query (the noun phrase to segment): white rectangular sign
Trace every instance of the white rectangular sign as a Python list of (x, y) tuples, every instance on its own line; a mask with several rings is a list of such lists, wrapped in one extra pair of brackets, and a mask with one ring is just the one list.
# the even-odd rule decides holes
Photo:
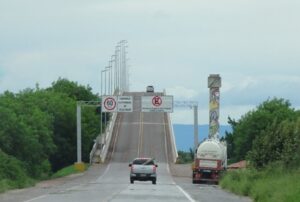
[(120, 112), (132, 112), (133, 110), (133, 97), (131, 96), (118, 96), (117, 107), (118, 108), (117, 111)]
[(173, 111), (173, 96), (142, 96), (142, 112), (165, 112), (172, 113)]
[(102, 112), (132, 112), (133, 110), (133, 100), (132, 96), (102, 96)]

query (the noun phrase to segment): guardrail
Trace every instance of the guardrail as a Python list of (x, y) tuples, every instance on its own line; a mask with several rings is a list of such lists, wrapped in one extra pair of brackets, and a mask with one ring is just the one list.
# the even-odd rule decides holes
[(169, 127), (170, 136), (171, 146), (172, 153), (173, 155), (172, 154), (173, 158), (173, 162), (175, 163), (178, 157), (176, 142), (175, 136), (174, 133), (173, 125), (171, 120), (170, 115), (171, 114), (167, 113), (167, 123)]
[(100, 154), (101, 160), (101, 162), (105, 162), (108, 151), (109, 146), (111, 141), (113, 130), (117, 116), (117, 113), (113, 113), (111, 121), (110, 120), (109, 125), (106, 129), (103, 138), (104, 136), (104, 142), (103, 147)]
[[(173, 162), (177, 162), (176, 161), (178, 157), (176, 142), (175, 136), (174, 133), (173, 125), (171, 120), (170, 115), (169, 113), (165, 113), (167, 114), (167, 122), (169, 129), (170, 136), (171, 146), (172, 154), (173, 158)], [(163, 95), (166, 95), (166, 91), (164, 88)]]

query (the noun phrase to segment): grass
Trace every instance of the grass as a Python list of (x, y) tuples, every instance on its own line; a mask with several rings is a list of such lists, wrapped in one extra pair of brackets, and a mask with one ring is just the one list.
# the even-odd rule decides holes
[[(21, 177), (13, 180), (9, 179), (0, 179), (0, 193), (2, 193), (9, 190), (16, 189), (24, 188), (29, 187), (35, 185), (36, 181), (37, 183), (38, 181), (33, 179), (26, 176), (22, 177), (21, 179)], [(80, 173), (80, 171), (77, 171), (74, 166), (75, 165), (71, 165), (60, 170), (55, 173), (50, 177), (51, 179), (56, 178), (67, 176), (73, 174)], [(87, 167), (88, 165), (86, 164), (85, 166)]]
[[(73, 174), (80, 173), (80, 171), (76, 170), (74, 165), (70, 165), (70, 166), (64, 168), (60, 170), (53, 174), (51, 178), (57, 178), (67, 176)], [(84, 165), (87, 167), (88, 165), (89, 164)]]
[(228, 171), (223, 177), (220, 183), (221, 187), (237, 194), (251, 197), (254, 201), (261, 202), (298, 202), (300, 198), (300, 169), (295, 169), (289, 170), (279, 167), (273, 165), (263, 170), (259, 171), (252, 169), (238, 170)]
[(2, 179), (0, 181), (0, 193), (4, 193), (6, 191), (13, 189), (19, 189), (29, 187), (34, 185), (36, 181), (30, 178), (26, 178), (24, 181), (24, 179), (16, 180)]

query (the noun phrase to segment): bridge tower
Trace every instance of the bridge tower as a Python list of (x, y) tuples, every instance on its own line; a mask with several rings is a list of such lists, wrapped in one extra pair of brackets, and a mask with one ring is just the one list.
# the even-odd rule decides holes
[(210, 74), (208, 78), (209, 97), (209, 133), (208, 137), (214, 139), (218, 139), (219, 137), (219, 118), (220, 98), (220, 93), (221, 81), (221, 77), (218, 75), (220, 74)]

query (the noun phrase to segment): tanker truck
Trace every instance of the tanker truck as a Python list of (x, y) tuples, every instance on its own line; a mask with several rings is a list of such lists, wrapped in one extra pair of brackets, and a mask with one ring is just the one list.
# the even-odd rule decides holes
[(211, 182), (217, 184), (218, 184), (220, 176), (220, 175), (227, 167), (227, 150), (226, 143), (224, 142), (220, 142), (219, 139), (215, 138), (211, 138), (201, 142), (198, 147), (192, 169), (192, 177), (193, 183), (207, 182)]

